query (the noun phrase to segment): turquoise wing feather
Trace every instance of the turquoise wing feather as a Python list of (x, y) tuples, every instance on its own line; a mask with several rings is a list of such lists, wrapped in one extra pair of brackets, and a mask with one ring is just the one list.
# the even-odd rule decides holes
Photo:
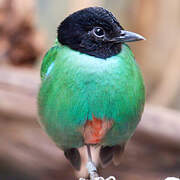
[(58, 42), (57, 39), (54, 45), (45, 55), (43, 59), (43, 61), (41, 67), (40, 76), (41, 74), (41, 80), (43, 80), (47, 77), (51, 70), (54, 64), (55, 59), (56, 61), (56, 56), (58, 51), (60, 48), (60, 46), (58, 46)]
[[(43, 62), (41, 71), (42, 83), (39, 94), (39, 112), (42, 124), (48, 133), (59, 146), (64, 149), (81, 147), (84, 143), (83, 136), (83, 127), (87, 119), (92, 121), (92, 115), (98, 118), (115, 121), (114, 122), (113, 126), (103, 140), (101, 144), (110, 146), (116, 144), (123, 143), (131, 137), (137, 125), (141, 118), (145, 100), (145, 91), (142, 76), (138, 66), (131, 51), (127, 45), (122, 45), (122, 51), (117, 55), (104, 60), (75, 51), (67, 47), (56, 44), (46, 55)], [(50, 66), (54, 63), (53, 67)]]

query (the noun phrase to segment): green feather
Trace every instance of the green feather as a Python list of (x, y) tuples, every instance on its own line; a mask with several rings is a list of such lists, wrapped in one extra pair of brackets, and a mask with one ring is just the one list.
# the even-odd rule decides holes
[[(55, 46), (50, 49), (44, 58), (41, 70), (42, 84), (39, 93), (39, 109), (40, 119), (47, 132), (60, 147), (64, 149), (83, 146), (84, 143), (82, 135), (83, 127), (87, 119), (92, 121), (92, 115), (98, 118), (110, 120), (114, 121), (113, 126), (105, 137), (102, 142), (103, 145), (115, 145), (127, 141), (132, 135), (137, 125), (141, 118), (145, 100), (145, 91), (142, 76), (138, 66), (130, 49), (127, 45), (123, 44), (121, 52), (117, 55), (106, 59), (102, 59), (87, 55), (71, 49), (56, 42)], [(47, 74), (48, 69), (53, 62), (55, 64)]]

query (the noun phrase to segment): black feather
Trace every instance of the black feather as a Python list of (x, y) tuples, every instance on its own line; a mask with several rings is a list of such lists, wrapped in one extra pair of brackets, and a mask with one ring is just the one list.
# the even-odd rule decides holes
[(124, 149), (125, 145), (123, 143), (123, 145), (107, 146), (102, 146), (100, 150), (100, 154), (99, 154), (101, 162), (102, 167), (106, 167), (107, 166), (113, 161), (113, 162), (115, 165), (119, 165), (121, 156), (124, 151)]
[[(91, 8), (86, 8), (76, 12), (67, 17), (63, 22), (59, 25), (57, 33), (58, 33), (58, 40), (61, 44), (66, 45), (70, 48), (89, 55), (104, 59), (110, 57), (119, 53), (121, 49), (121, 43), (115, 43), (109, 40), (112, 38), (120, 35), (121, 30), (123, 29), (112, 13), (101, 7), (89, 7)], [(100, 27), (104, 29), (105, 35), (103, 38), (99, 38), (95, 37), (93, 33), (93, 29), (97, 27)]]
[(107, 146), (103, 147), (103, 145), (100, 150), (100, 158), (102, 166), (105, 167), (110, 163), (111, 163), (111, 162), (113, 158), (113, 147)]
[(79, 152), (78, 149), (74, 148), (66, 150), (64, 152), (65, 157), (69, 160), (72, 165), (76, 170), (80, 170), (81, 166), (81, 157)]

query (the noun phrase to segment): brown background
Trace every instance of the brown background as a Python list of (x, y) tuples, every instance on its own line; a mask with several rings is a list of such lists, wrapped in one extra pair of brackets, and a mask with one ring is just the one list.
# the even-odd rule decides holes
[[(180, 0), (174, 0), (100, 0), (25, 0), (0, 0), (0, 180), (40, 180), (75, 179), (75, 173), (63, 156), (63, 154), (40, 128), (37, 121), (36, 97), (40, 83), (39, 74), (39, 70), (42, 58), (47, 49), (53, 44), (56, 36), (56, 28), (61, 21), (69, 14), (79, 9), (90, 6), (102, 6), (113, 12), (125, 29), (139, 33), (146, 37), (147, 41), (132, 43), (130, 45), (142, 70), (146, 85), (147, 95), (147, 103), (143, 119), (131, 141), (129, 142), (119, 167), (110, 166), (104, 170), (100, 168), (100, 174), (105, 177), (113, 175), (122, 180), (141, 180), (145, 179), (154, 180), (161, 180), (168, 176), (180, 176), (180, 69)], [(85, 167), (79, 175), (85, 174)], [(86, 158), (86, 154), (84, 153), (84, 162)], [(98, 156), (94, 154), (96, 161)]]

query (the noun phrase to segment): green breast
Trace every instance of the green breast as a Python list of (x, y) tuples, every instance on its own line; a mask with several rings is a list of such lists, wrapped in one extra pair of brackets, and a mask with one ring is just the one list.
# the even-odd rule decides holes
[[(91, 120), (93, 115), (98, 118), (105, 118), (109, 120), (114, 120), (114, 125), (103, 140), (102, 144), (112, 145), (124, 142), (132, 135), (141, 117), (145, 99), (145, 94), (143, 80), (139, 69), (135, 61), (131, 51), (127, 45), (123, 45), (121, 53), (105, 60), (86, 55), (70, 49), (70, 48), (56, 44), (56, 46), (48, 52), (44, 59), (41, 71), (42, 79), (42, 83), (39, 94), (39, 111), (41, 122), (48, 133), (61, 148), (78, 147), (83, 146), (83, 139), (82, 135), (83, 127), (87, 119)], [(51, 66), (50, 71), (47, 70)]]

